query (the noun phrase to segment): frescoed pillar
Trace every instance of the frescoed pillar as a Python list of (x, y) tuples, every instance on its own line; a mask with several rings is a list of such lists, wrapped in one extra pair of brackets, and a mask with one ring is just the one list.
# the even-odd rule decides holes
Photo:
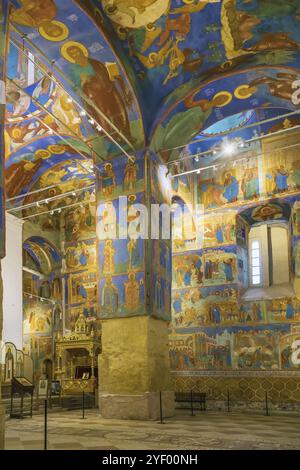
[[(6, 0), (0, 0), (0, 147), (1, 145), (0, 154), (1, 161), (0, 166), (0, 260), (5, 256), (5, 217), (4, 194), (4, 161), (5, 157), (4, 138), (5, 110), (5, 72), (7, 37), (8, 14), (9, 2)], [(0, 372), (0, 449), (4, 449), (4, 430), (5, 412), (4, 407), (1, 403), (1, 379), (2, 375)], [(3, 285), (0, 271), (0, 344), (2, 345), (3, 306), (2, 307), (3, 293)]]
[(165, 209), (169, 208), (169, 183), (166, 177), (166, 168), (159, 164), (154, 155), (147, 153), (138, 155), (131, 161), (124, 156), (99, 166), (97, 172), (97, 223), (99, 290), (99, 309), (102, 322), (102, 353), (99, 357), (99, 406), (101, 415), (106, 418), (135, 419), (158, 419), (160, 410), (160, 392), (162, 392), (162, 403), (164, 416), (173, 415), (174, 401), (170, 373), (168, 338), (168, 323), (170, 319), (171, 278), (171, 252), (170, 237), (166, 237), (168, 226), (165, 227), (165, 240), (158, 234), (163, 222), (169, 223), (167, 211), (163, 218), (158, 214), (159, 205), (153, 208), (155, 217), (151, 217), (151, 204), (166, 203)]

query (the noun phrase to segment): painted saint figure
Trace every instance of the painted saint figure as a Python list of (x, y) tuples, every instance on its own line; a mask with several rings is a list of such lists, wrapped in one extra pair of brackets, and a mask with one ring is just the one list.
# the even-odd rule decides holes
[(112, 240), (106, 240), (105, 242), (103, 252), (103, 266), (102, 270), (103, 274), (113, 274), (114, 272), (114, 261), (115, 249), (114, 249)]
[(221, 321), (221, 312), (219, 306), (217, 304), (213, 304), (212, 309), (212, 319), (214, 323), (220, 323)]
[(291, 300), (290, 299), (287, 303), (286, 308), (286, 319), (289, 320), (293, 320), (294, 318), (295, 310)]
[(289, 175), (288, 171), (285, 169), (283, 165), (279, 165), (281, 166), (276, 170), (275, 179), (276, 188), (275, 189), (276, 192), (284, 192), (288, 190), (288, 182), (287, 182)]
[(133, 312), (137, 310), (139, 306), (140, 298), (140, 286), (138, 281), (136, 280), (134, 271), (128, 274), (128, 281), (124, 282), (125, 292), (125, 307), (128, 312)]
[(237, 201), (237, 199), (239, 191), (239, 185), (238, 181), (235, 176), (233, 176), (230, 172), (228, 173), (227, 173), (225, 178), (224, 185), (225, 190), (223, 194), (224, 197), (229, 203)]
[(224, 270), (226, 281), (227, 282), (232, 282), (234, 278), (233, 277), (233, 259), (231, 258), (228, 259), (223, 261)]
[(127, 89), (124, 81), (119, 72), (117, 65), (114, 63), (109, 72), (107, 66), (97, 60), (90, 58), (88, 49), (81, 43), (74, 41), (69, 41), (62, 46), (61, 51), (62, 56), (72, 64), (69, 73), (75, 86), (80, 87), (90, 102), (86, 103), (88, 112), (96, 121), (102, 127), (109, 133), (115, 132), (115, 128), (111, 127), (103, 116), (106, 116), (116, 128), (122, 132), (127, 138), (131, 136), (130, 125), (127, 112), (127, 107), (132, 107), (132, 98), (131, 93)]
[(134, 162), (136, 161), (129, 160), (128, 159), (128, 163), (126, 165), (124, 173), (124, 182), (123, 184), (124, 190), (130, 190), (130, 191), (134, 190), (137, 180), (138, 169), (138, 165)]
[(249, 200), (255, 198), (259, 196), (259, 181), (258, 179), (257, 170), (253, 169), (249, 170), (247, 170), (245, 176), (242, 181), (242, 191), (244, 195), (244, 200)]
[(113, 284), (112, 279), (111, 277), (107, 277), (106, 280), (102, 293), (102, 306), (105, 313), (116, 313), (118, 309), (118, 291), (117, 287)]
[(100, 175), (101, 189), (102, 193), (106, 195), (111, 195), (113, 192), (116, 186), (116, 180), (114, 172), (111, 163), (107, 163), (104, 167), (104, 172)]

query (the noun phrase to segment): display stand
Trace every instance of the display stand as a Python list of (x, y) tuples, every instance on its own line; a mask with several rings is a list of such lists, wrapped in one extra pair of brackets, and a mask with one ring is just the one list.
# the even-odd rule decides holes
[(11, 401), (10, 418), (22, 419), (27, 416), (32, 417), (33, 397), (34, 386), (29, 380), (24, 377), (13, 377), (11, 385)]

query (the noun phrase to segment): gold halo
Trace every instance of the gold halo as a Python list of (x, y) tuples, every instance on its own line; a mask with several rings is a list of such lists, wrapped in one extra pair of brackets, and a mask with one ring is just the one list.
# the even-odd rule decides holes
[(112, 164), (110, 163), (106, 163), (104, 166), (105, 169), (112, 169)]
[(38, 160), (40, 158), (45, 159), (51, 157), (51, 152), (50, 154), (49, 150), (45, 149), (40, 149), (35, 152), (35, 156)]
[(18, 128), (14, 128), (16, 129), (13, 129), (12, 133), (12, 137), (16, 139), (21, 137), (22, 135), (22, 133), (20, 129)]
[(154, 23), (148, 23), (146, 26), (146, 30), (148, 31), (152, 31), (156, 30), (156, 27)]
[(64, 153), (65, 153), (65, 148), (63, 146), (55, 144), (51, 145), (49, 145), (48, 148), (49, 152), (51, 152), (51, 154), (60, 155)]
[(256, 91), (256, 87), (251, 87), (247, 84), (243, 84), (235, 89), (234, 94), (235, 97), (239, 99), (247, 99), (251, 97), (254, 93)]
[(128, 198), (129, 203), (130, 202), (134, 202), (136, 199), (136, 195), (129, 195)]
[(74, 64), (75, 62), (73, 58), (67, 52), (70, 47), (76, 47), (80, 49), (87, 58), (89, 57), (89, 53), (88, 50), (83, 44), (76, 41), (67, 41), (61, 48), (61, 55), (68, 61)]
[(149, 58), (149, 62), (151, 63), (155, 63), (156, 62), (158, 57), (158, 53), (154, 52), (151, 52), (148, 57)]
[[(231, 93), (227, 91), (224, 90), (215, 94), (212, 100), (212, 103), (214, 107), (218, 107), (218, 108), (226, 106), (231, 102), (233, 98)], [(223, 98), (224, 101), (220, 104), (214, 104), (215, 99), (216, 100), (220, 100), (218, 99)]]
[[(50, 41), (54, 42), (58, 42), (63, 41), (68, 38), (69, 34), (69, 30), (67, 26), (63, 23), (59, 21), (53, 20), (52, 21), (43, 23), (39, 28), (39, 32), (41, 36)], [(61, 34), (58, 36), (54, 36), (50, 34), (47, 31), (47, 26), (50, 26), (48, 25), (55, 26), (61, 30)]]

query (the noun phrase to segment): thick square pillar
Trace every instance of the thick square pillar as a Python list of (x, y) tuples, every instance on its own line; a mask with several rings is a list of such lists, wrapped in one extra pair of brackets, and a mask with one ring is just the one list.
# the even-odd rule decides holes
[[(99, 406), (101, 415), (106, 418), (131, 419), (158, 419), (160, 415), (160, 399), (164, 418), (174, 413), (174, 399), (170, 371), (168, 336), (168, 325), (171, 313), (170, 301), (171, 297), (171, 251), (170, 234), (163, 239), (159, 230), (162, 220), (158, 212), (158, 204), (165, 203), (170, 209), (169, 188), (166, 170), (153, 155), (148, 153), (136, 156), (132, 160), (122, 157), (100, 166), (97, 173), (97, 218), (99, 293), (99, 309), (102, 322), (102, 352), (99, 358)], [(155, 222), (151, 216), (152, 204), (156, 204)]]

